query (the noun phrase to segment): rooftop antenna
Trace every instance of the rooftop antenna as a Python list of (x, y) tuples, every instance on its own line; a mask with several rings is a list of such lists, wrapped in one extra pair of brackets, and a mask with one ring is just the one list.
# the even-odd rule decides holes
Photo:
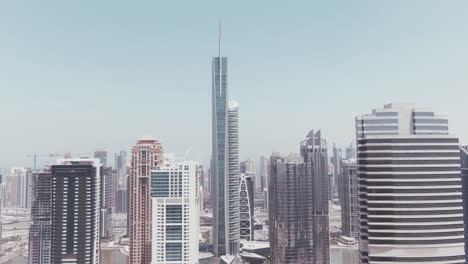
[(221, 60), (221, 28), (222, 30), (221, 25), (221, 19), (219, 19), (219, 57)]

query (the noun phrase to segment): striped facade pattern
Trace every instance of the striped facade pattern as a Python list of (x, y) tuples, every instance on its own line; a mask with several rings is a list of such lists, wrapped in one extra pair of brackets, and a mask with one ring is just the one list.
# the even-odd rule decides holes
[(448, 135), (447, 118), (435, 116), (433, 112), (426, 110), (419, 110), (409, 107), (401, 107), (395, 108), (390, 105), (384, 109), (376, 110), (372, 114), (357, 118), (357, 129), (360, 235), (360, 262), (373, 264), (406, 263), (458, 264), (465, 263), (462, 195), (460, 171), (460, 153), (458, 145), (458, 138)]

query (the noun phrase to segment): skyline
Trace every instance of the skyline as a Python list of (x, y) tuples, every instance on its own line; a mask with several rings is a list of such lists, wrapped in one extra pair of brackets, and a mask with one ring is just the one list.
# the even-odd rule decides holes
[[(419, 107), (429, 107), (449, 118), (450, 133), (459, 136), (463, 145), (468, 142), (468, 127), (460, 110), (464, 105), (468, 53), (464, 48), (468, 43), (468, 37), (464, 30), (468, 22), (465, 14), (468, 4), (461, 1), (442, 3), (435, 1), (398, 1), (373, 3), (364, 1), (349, 3), (342, 1), (338, 10), (335, 3), (304, 3), (297, 8), (289, 5), (232, 3), (225, 6), (189, 3), (182, 9), (171, 3), (134, 5), (104, 2), (97, 3), (90, 9), (90, 2), (78, 4), (49, 1), (45, 3), (30, 3), (26, 9), (21, 3), (4, 3), (0, 11), (0, 27), (7, 41), (0, 42), (0, 69), (4, 75), (0, 79), (0, 120), (2, 127), (0, 142), (0, 168), (6, 169), (13, 166), (32, 166), (32, 159), (25, 155), (56, 153), (91, 154), (98, 149), (108, 150), (112, 162), (112, 154), (122, 149), (128, 152), (135, 140), (149, 133), (169, 151), (181, 156), (191, 148), (187, 159), (198, 160), (206, 167), (210, 159), (211, 58), (217, 56), (218, 18), (223, 20), (222, 56), (229, 56), (231, 98), (239, 102), (240, 160), (251, 158), (257, 163), (260, 156), (276, 151), (283, 153), (297, 152), (297, 139), (314, 127), (321, 127), (328, 143), (344, 147), (354, 140), (354, 118), (370, 109), (392, 102), (413, 102)], [(276, 126), (282, 120), (289, 120), (286, 128)], [(299, 121), (309, 118), (310, 122)]]

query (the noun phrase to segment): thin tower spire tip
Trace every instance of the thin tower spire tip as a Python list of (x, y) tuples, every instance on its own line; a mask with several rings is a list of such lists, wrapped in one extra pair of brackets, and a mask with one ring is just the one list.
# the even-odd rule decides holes
[(218, 45), (220, 46), (218, 46), (219, 52), (219, 57), (221, 60), (221, 34), (222, 30), (221, 23), (221, 19), (219, 19), (219, 41)]

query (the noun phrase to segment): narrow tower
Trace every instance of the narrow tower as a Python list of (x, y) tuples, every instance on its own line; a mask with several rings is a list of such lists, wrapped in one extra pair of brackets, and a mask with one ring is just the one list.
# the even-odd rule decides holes
[(132, 149), (130, 177), (129, 196), (128, 222), (129, 228), (130, 264), (151, 264), (152, 250), (152, 237), (151, 218), (152, 214), (151, 201), (151, 171), (162, 163), (163, 151), (161, 144), (153, 138), (148, 137), (138, 140), (136, 145)]
[[(238, 145), (238, 105), (234, 102), (228, 103), (227, 72), (227, 57), (221, 57), (219, 44), (219, 56), (214, 58), (212, 62), (212, 166), (211, 170), (212, 180), (212, 199), (214, 226), (213, 225), (214, 243), (214, 254), (219, 257), (225, 255), (237, 255), (239, 251), (239, 172)], [(221, 26), (219, 35), (221, 39)]]

